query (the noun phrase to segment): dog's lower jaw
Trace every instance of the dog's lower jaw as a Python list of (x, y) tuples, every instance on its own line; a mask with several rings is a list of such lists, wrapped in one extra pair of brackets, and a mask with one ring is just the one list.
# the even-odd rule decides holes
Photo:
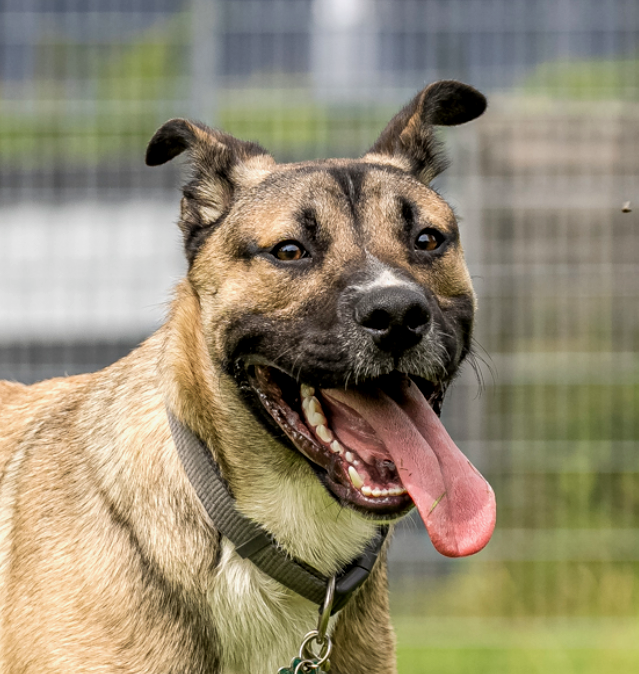
[[(240, 410), (234, 410), (234, 420), (219, 431), (225, 457), (226, 473), (238, 508), (245, 516), (258, 522), (269, 531), (290, 555), (311, 565), (325, 575), (331, 575), (360, 554), (377, 532), (377, 523), (339, 504), (321, 483), (305, 458), (294, 450), (270, 436), (247, 411), (244, 419)], [(244, 435), (232, 425), (240, 419)], [(238, 436), (243, 439), (240, 445), (237, 441)]]

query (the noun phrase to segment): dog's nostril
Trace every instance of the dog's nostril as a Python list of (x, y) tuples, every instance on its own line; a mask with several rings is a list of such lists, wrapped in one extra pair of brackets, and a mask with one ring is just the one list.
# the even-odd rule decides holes
[(409, 308), (404, 317), (404, 326), (410, 330), (416, 331), (426, 326), (430, 319), (430, 314), (427, 308), (420, 304), (415, 304)]
[(384, 309), (375, 309), (363, 317), (361, 317), (359, 321), (362, 326), (371, 330), (378, 331), (385, 331), (389, 329), (392, 321), (392, 317), (390, 313)]

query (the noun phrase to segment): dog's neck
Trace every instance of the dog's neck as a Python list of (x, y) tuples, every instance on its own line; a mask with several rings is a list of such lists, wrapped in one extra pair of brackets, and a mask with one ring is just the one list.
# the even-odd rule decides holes
[(186, 278), (176, 287), (176, 297), (172, 305), (169, 320), (162, 330), (164, 339), (159, 365), (159, 372), (162, 390), (167, 404), (181, 421), (194, 431), (214, 451), (214, 457), (217, 461), (216, 450), (219, 443), (213, 411), (219, 407), (219, 397), (216, 393), (215, 375), (212, 368), (202, 329), (199, 298)]
[(183, 281), (178, 288), (170, 319), (164, 330), (164, 345), (160, 360), (160, 379), (166, 402), (176, 417), (208, 445), (235, 497), (239, 510), (265, 527), (291, 555), (310, 564), (324, 574), (330, 575), (359, 555), (376, 533), (376, 525), (348, 509), (342, 508), (327, 492), (308, 465), (286, 447), (267, 434), (242, 402), (233, 379), (214, 367), (203, 335), (199, 298), (188, 281)]

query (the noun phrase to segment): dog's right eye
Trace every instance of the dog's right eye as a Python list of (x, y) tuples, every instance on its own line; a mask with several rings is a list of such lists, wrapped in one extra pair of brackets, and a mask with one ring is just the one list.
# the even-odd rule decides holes
[(279, 260), (284, 261), (295, 261), (303, 258), (308, 257), (308, 253), (304, 247), (299, 242), (291, 240), (287, 240), (276, 245), (271, 251), (271, 255), (272, 255)]
[(438, 249), (445, 242), (445, 238), (438, 230), (431, 228), (424, 228), (419, 234), (416, 239), (415, 244), (416, 249), (428, 252), (432, 252)]

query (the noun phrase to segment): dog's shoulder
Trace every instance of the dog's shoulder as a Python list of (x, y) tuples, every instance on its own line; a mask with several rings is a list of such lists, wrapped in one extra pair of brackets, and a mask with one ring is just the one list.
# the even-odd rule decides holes
[(28, 426), (30, 421), (55, 413), (56, 408), (68, 406), (68, 401), (83, 397), (90, 382), (94, 375), (77, 375), (68, 377), (60, 377), (43, 381), (30, 385), (9, 381), (0, 381), (0, 415), (3, 430), (0, 434), (0, 444), (7, 430), (19, 426)]
[(44, 381), (28, 386), (20, 383), (8, 381), (0, 381), (0, 484), (10, 459), (24, 442), (29, 443), (33, 436), (42, 432), (44, 425), (62, 419), (64, 415), (55, 413), (65, 409), (84, 397), (91, 375), (80, 375), (71, 377), (62, 377)]
[(26, 391), (28, 387), (21, 383), (6, 381), (0, 381), (0, 411), (2, 406), (17, 398)]
[(18, 423), (12, 424), (10, 420), (10, 410), (27, 397), (29, 388), (23, 384), (6, 381), (0, 381), (0, 418), (4, 418), (6, 414), (9, 415), (0, 426), (0, 476), (4, 473), (5, 466), (11, 454), (11, 449), (14, 443), (9, 439), (16, 435), (16, 430), (15, 426), (22, 425)]

